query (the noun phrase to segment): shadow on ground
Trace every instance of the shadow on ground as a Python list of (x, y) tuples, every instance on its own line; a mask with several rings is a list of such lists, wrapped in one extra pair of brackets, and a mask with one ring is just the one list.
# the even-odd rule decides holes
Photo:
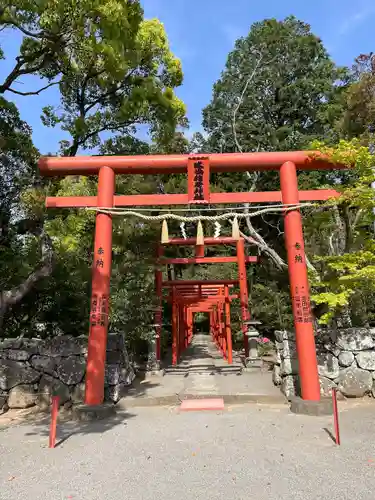
[[(60, 446), (70, 438), (75, 435), (102, 434), (118, 426), (125, 425), (127, 420), (137, 416), (122, 407), (118, 406), (115, 416), (100, 420), (84, 422), (80, 422), (73, 420), (71, 408), (60, 407), (59, 411), (57, 430), (56, 446)], [(0, 431), (4, 431), (11, 426), (19, 426), (20, 429), (26, 428), (24, 436), (36, 436), (45, 437), (47, 445), (50, 428), (50, 424), (51, 420), (50, 409), (44, 410), (35, 407), (25, 410), (11, 410), (0, 417)], [(141, 398), (146, 396), (149, 390), (160, 384), (145, 380), (145, 374), (139, 373), (131, 386), (128, 387), (121, 396), (126, 406), (126, 396), (130, 396), (133, 398)]]
[(121, 394), (121, 398), (125, 403), (127, 397), (136, 398), (142, 398), (147, 396), (148, 392), (156, 387), (160, 386), (160, 384), (155, 382), (154, 378), (152, 381), (148, 380), (146, 376), (146, 372), (141, 372), (141, 371), (136, 374), (136, 377), (131, 385), (123, 389)]
[[(73, 436), (77, 435), (102, 434), (118, 426), (125, 425), (127, 420), (135, 417), (135, 415), (124, 411), (121, 411), (114, 416), (106, 419), (88, 422), (80, 422), (72, 421), (68, 415), (64, 413), (61, 416), (58, 420), (56, 438), (56, 447), (60, 446)], [(47, 445), (50, 428), (50, 416), (45, 414), (37, 421), (24, 423), (20, 425), (32, 425), (32, 430), (25, 433), (25, 436), (34, 436), (45, 437)]]

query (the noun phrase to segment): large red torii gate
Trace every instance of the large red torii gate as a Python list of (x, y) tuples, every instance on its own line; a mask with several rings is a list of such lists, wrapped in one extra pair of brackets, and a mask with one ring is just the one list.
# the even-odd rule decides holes
[[(326, 200), (339, 194), (333, 190), (298, 191), (297, 169), (302, 170), (336, 169), (345, 167), (339, 164), (334, 164), (320, 153), (297, 151), (293, 152), (270, 152), (197, 155), (179, 155), (67, 157), (42, 157), (39, 161), (39, 169), (43, 176), (98, 175), (98, 195), (90, 197), (47, 197), (46, 208), (96, 207), (98, 211), (96, 217), (90, 322), (86, 379), (85, 403), (89, 405), (102, 404), (104, 397), (104, 381), (112, 251), (112, 214), (100, 212), (101, 208), (128, 206), (245, 203), (281, 202), (289, 208), (284, 213), (285, 236), (299, 367), (302, 397), (307, 400), (320, 400), (320, 389), (316, 356), (313, 325), (311, 316), (309, 288), (305, 257), (301, 214), (298, 206), (301, 201)], [(168, 194), (115, 196), (115, 176), (119, 174), (170, 174), (188, 173), (188, 194)], [(210, 173), (241, 171), (266, 171), (279, 171), (281, 190), (277, 192), (223, 193), (210, 193)]]

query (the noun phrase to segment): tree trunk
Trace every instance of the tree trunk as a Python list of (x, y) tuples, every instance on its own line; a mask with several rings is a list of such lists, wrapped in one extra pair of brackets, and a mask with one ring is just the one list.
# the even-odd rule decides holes
[(31, 273), (24, 282), (9, 290), (0, 292), (0, 331), (4, 330), (3, 329), (4, 318), (9, 309), (21, 301), (33, 288), (37, 282), (51, 274), (53, 269), (53, 246), (50, 237), (42, 230), (40, 237), (41, 247), (41, 253), (42, 257), (40, 267)]

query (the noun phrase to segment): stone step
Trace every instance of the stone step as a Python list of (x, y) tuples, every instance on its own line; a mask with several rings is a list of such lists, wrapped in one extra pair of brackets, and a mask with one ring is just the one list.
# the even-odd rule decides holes
[(231, 367), (226, 367), (204, 366), (197, 366), (183, 367), (179, 366), (175, 368), (165, 368), (165, 374), (172, 374), (191, 373), (195, 373), (199, 372), (204, 373), (210, 372), (230, 374), (235, 374), (242, 373), (243, 367), (239, 366)]

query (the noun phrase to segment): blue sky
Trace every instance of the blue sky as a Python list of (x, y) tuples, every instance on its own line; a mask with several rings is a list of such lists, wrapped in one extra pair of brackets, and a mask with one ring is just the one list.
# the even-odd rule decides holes
[[(373, 32), (375, 17), (375, 0), (272, 0), (257, 1), (251, 0), (142, 0), (146, 18), (157, 17), (164, 23), (173, 52), (181, 59), (185, 76), (183, 86), (176, 91), (186, 104), (190, 126), (189, 134), (201, 129), (201, 109), (210, 102), (213, 83), (218, 79), (224, 67), (228, 52), (232, 50), (236, 39), (247, 34), (252, 23), (270, 17), (282, 19), (291, 14), (310, 24), (314, 33), (321, 37), (332, 58), (339, 64), (350, 65), (357, 55), (375, 50)], [(15, 101), (20, 109), (21, 115), (33, 128), (33, 140), (42, 153), (58, 151), (58, 141), (65, 137), (61, 131), (44, 127), (40, 121), (41, 108), (48, 104), (58, 105), (58, 92), (53, 88), (38, 96), (25, 98), (8, 95), (7, 98)], [(20, 39), (16, 35), (2, 32), (0, 42), (6, 53), (7, 60), (0, 63), (0, 73), (5, 74), (12, 66)], [(38, 84), (37, 78), (29, 77), (24, 79), (18, 88), (23, 91), (35, 89)]]

